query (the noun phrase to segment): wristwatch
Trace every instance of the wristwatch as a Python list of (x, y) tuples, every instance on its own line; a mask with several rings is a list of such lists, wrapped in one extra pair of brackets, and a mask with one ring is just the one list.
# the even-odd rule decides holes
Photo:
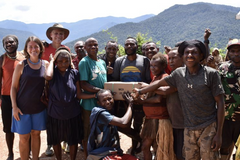
[(138, 90), (138, 94), (141, 95), (142, 94), (141, 91), (142, 90)]
[(208, 40), (204, 40), (204, 43), (209, 44), (209, 40), (207, 39)]

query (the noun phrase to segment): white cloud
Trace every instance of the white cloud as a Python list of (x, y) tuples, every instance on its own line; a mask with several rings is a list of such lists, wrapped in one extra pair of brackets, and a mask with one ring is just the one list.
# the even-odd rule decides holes
[(28, 6), (18, 5), (20, 6), (16, 6), (15, 9), (17, 10), (24, 11), (28, 11), (30, 8), (30, 6)]

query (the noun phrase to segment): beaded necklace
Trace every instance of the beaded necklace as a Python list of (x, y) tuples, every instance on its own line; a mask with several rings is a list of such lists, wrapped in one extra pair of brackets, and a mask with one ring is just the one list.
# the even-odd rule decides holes
[(17, 58), (17, 53), (16, 56), (12, 57), (9, 55), (7, 54), (9, 53), (6, 53), (7, 57), (14, 60)]
[(30, 60), (30, 58), (28, 58), (28, 59), (31, 64), (36, 65), (40, 63), (40, 59), (37, 60), (39, 61), (35, 63)]

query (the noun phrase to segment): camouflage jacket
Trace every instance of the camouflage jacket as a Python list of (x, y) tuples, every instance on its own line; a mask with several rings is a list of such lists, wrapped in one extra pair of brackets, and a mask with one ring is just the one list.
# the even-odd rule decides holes
[(225, 62), (219, 67), (219, 71), (221, 78), (222, 83), (225, 93), (225, 119), (235, 121), (240, 121), (240, 68), (236, 68), (229, 62)]

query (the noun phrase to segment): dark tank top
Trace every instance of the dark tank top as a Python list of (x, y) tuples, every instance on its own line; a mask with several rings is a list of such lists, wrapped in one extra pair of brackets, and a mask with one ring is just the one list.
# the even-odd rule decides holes
[(45, 62), (43, 61), (40, 62), (42, 63), (40, 69), (33, 69), (28, 65), (27, 60), (24, 60), (24, 67), (23, 72), (20, 78), (19, 85), (19, 90), (17, 94), (17, 104), (19, 108), (22, 112), (24, 114), (34, 114), (39, 113), (45, 109), (46, 108), (44, 104), (40, 101), (41, 96), (44, 88), (45, 82), (44, 73), (45, 75)]

